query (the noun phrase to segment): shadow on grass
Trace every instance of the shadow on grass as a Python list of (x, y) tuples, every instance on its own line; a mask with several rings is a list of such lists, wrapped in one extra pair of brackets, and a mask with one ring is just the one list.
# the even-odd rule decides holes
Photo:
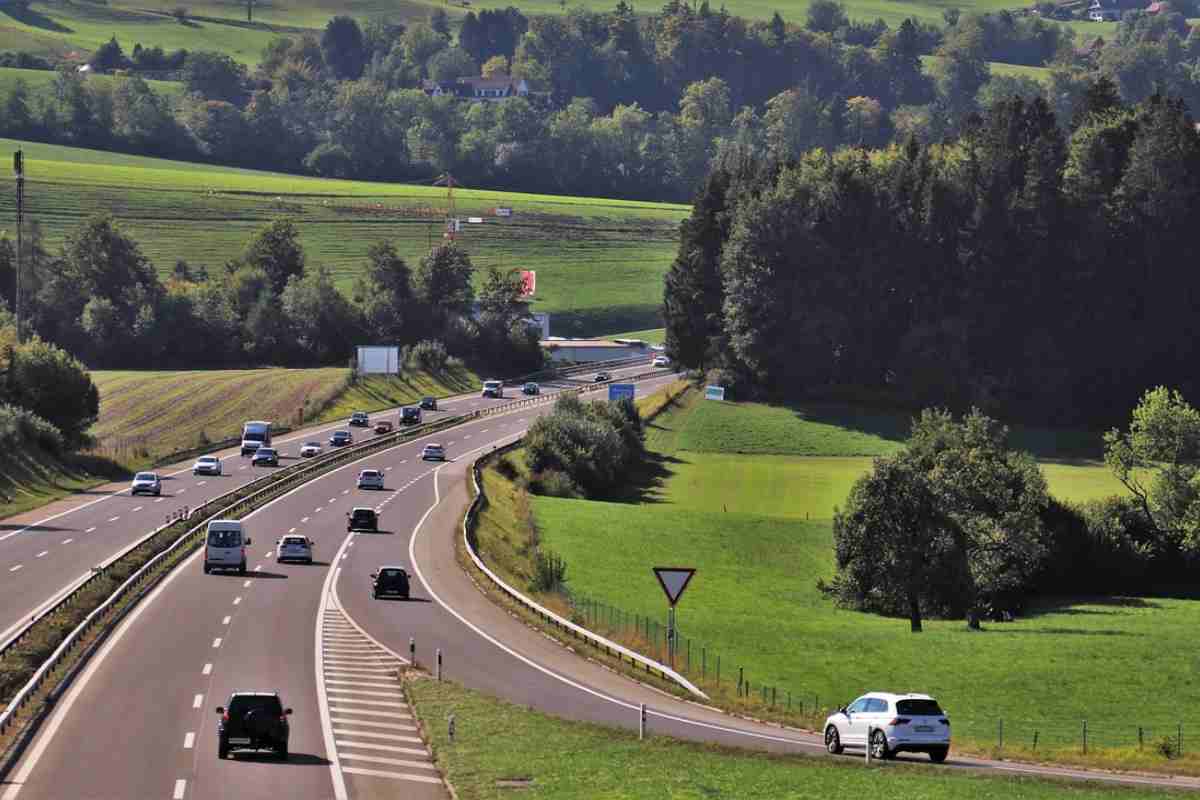
[(8, 5), (1, 5), (0, 11), (15, 20), (31, 27), (61, 33), (74, 33), (73, 29), (61, 24), (39, 12), (29, 8), (22, 9)]
[[(1076, 616), (1117, 616), (1131, 613), (1120, 609), (1161, 609), (1162, 605), (1151, 599), (1131, 596), (1109, 596), (1105, 597), (1075, 597), (1044, 600), (1036, 607), (1027, 609), (1022, 616), (1028, 619), (1051, 615)], [(1192, 589), (1192, 596), (1200, 596), (1200, 589)], [(1081, 606), (1100, 606), (1104, 608), (1086, 608)]]
[(1059, 636), (1066, 635), (1112, 637), (1132, 637), (1145, 638), (1148, 634), (1122, 630), (1104, 629), (1083, 629), (1059, 627), (1031, 628), (1026, 628), (997, 625), (985, 625), (982, 632), (1016, 635), (1048, 635)]
[(675, 472), (674, 465), (681, 464), (682, 460), (670, 455), (649, 451), (646, 455), (646, 460), (642, 467), (629, 476), (629, 480), (613, 495), (602, 498), (607, 501), (634, 504), (647, 504), (663, 502), (659, 492)]

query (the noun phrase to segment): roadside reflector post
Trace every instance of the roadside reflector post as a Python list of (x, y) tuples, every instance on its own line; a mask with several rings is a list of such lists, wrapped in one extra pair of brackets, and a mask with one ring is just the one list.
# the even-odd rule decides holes
[(442, 652), (440, 648), (437, 648), (436, 653), (436, 676), (439, 683), (442, 679)]
[(450, 743), (454, 743), (456, 732), (456, 717), (453, 713), (448, 716), (448, 725), (447, 730)]
[(646, 723), (647, 719), (646, 710), (646, 706), (643, 702), (639, 708), (639, 740), (644, 740), (646, 733)]
[(415, 667), (416, 666), (415, 653), (415, 638), (410, 636), (409, 644), (410, 660), (410, 664)]

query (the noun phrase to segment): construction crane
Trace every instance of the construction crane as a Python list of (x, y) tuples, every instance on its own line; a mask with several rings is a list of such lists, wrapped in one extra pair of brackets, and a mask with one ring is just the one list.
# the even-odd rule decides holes
[(433, 186), (447, 186), (447, 221), (445, 238), (453, 241), (460, 225), (456, 212), (454, 196), (454, 187), (462, 185), (447, 171), (433, 181)]

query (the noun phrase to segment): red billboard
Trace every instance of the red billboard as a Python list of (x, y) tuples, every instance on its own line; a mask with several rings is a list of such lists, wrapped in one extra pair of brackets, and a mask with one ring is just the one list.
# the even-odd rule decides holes
[(521, 294), (522, 297), (531, 297), (535, 295), (536, 291), (536, 271), (528, 270), (521, 270), (522, 289)]

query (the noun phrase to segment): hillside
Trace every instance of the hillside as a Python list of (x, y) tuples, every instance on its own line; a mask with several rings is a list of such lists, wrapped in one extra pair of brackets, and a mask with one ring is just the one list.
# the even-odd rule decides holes
[[(7, 93), (18, 80), (23, 81), (32, 95), (42, 91), (48, 91), (55, 80), (55, 71), (11, 68), (0, 68), (0, 94)], [(145, 81), (150, 88), (173, 103), (184, 95), (183, 85), (177, 82), (154, 80)], [(122, 79), (107, 75), (89, 75), (87, 81), (102, 85), (113, 86)]]
[[(165, 276), (179, 258), (214, 271), (239, 253), (256, 228), (283, 215), (297, 220), (309, 264), (329, 266), (341, 289), (349, 290), (372, 242), (391, 238), (403, 257), (415, 263), (441, 234), (447, 205), (445, 190), (429, 186), (322, 179), (125, 155), (85, 149), (0, 139), (0, 151), (22, 147), (26, 154), (26, 211), (41, 227), (49, 244), (55, 247), (69, 230), (100, 208), (113, 214)], [(465, 226), (459, 237), (477, 267), (534, 269), (538, 272), (538, 294), (533, 310), (550, 312), (555, 335), (584, 335), (659, 324), (662, 278), (675, 253), (678, 224), (689, 211), (683, 205), (461, 189), (454, 192), (459, 216), (479, 215), (484, 222)], [(15, 210), (13, 193), (0, 193), (0, 215), (10, 219)], [(514, 216), (504, 219), (491, 214), (498, 205), (512, 207)]]

